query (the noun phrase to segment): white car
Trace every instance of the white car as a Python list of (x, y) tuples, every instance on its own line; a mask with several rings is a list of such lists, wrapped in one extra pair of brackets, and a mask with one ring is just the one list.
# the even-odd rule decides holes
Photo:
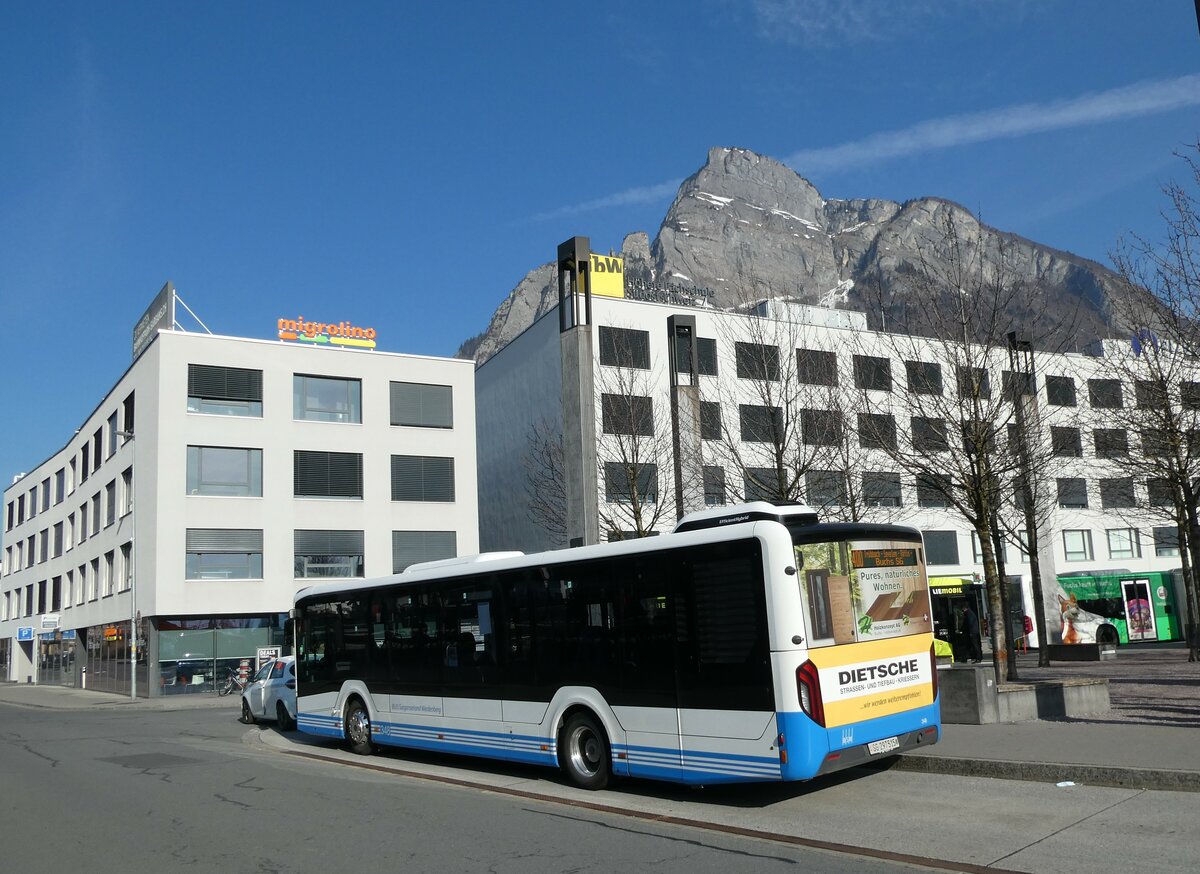
[(243, 690), (241, 704), (241, 722), (251, 725), (261, 719), (275, 720), (282, 731), (294, 729), (296, 722), (296, 664), (293, 656), (272, 659), (265, 663)]

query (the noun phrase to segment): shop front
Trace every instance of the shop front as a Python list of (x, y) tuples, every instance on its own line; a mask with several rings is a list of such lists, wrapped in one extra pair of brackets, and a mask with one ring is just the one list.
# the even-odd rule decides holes
[(76, 656), (77, 632), (73, 629), (57, 629), (52, 632), (45, 632), (38, 635), (38, 683), (44, 685), (57, 685), (71, 687), (77, 686)]
[(935, 636), (949, 644), (953, 650), (956, 661), (965, 661), (968, 657), (968, 647), (960, 632), (960, 616), (962, 605), (968, 603), (979, 619), (981, 632), (985, 633), (987, 629), (985, 587), (973, 581), (973, 577), (929, 577)]
[(151, 651), (156, 695), (211, 693), (222, 687), (232, 672), (243, 676), (252, 673), (259, 647), (274, 646), (290, 649), (284, 633), (286, 614), (269, 614), (249, 617), (220, 617), (208, 619), (159, 617), (153, 620), (154, 629), (151, 635)]

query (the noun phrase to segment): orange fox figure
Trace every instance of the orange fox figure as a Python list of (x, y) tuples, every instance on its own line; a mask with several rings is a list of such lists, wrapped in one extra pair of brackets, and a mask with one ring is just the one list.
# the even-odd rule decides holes
[(1062, 644), (1068, 644), (1081, 643), (1081, 638), (1074, 624), (1075, 620), (1079, 618), (1080, 610), (1078, 606), (1076, 595), (1072, 594), (1065, 600), (1061, 595), (1057, 596), (1060, 604), (1060, 612), (1062, 620)]

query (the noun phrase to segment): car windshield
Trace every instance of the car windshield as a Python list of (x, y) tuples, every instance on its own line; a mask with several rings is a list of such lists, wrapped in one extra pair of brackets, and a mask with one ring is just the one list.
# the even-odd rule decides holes
[(271, 661), (261, 667), (255, 675), (254, 680), (255, 681), (265, 680), (269, 675), (274, 663), (275, 662)]

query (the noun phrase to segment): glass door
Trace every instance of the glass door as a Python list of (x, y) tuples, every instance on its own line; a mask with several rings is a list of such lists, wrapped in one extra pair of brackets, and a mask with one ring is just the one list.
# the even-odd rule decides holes
[(1149, 580), (1140, 579), (1122, 581), (1123, 597), (1127, 623), (1129, 642), (1156, 640), (1157, 634)]

